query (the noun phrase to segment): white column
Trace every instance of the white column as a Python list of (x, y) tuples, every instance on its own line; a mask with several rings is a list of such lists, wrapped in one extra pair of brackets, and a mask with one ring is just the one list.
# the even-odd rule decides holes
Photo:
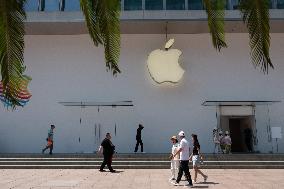
[(188, 0), (185, 0), (185, 10), (188, 10), (189, 6), (188, 5)]
[(163, 0), (163, 10), (166, 10), (166, 0)]
[(121, 11), (124, 11), (124, 0), (121, 0)]

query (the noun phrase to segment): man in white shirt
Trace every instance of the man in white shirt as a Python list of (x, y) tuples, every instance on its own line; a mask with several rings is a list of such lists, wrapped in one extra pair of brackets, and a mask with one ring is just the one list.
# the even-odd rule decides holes
[(180, 144), (179, 149), (174, 155), (174, 157), (179, 154), (180, 154), (180, 163), (178, 176), (176, 182), (173, 182), (174, 185), (179, 185), (179, 183), (182, 177), (184, 171), (187, 181), (189, 182), (189, 186), (193, 187), (191, 176), (189, 170), (189, 159), (190, 153), (189, 155), (190, 147), (189, 143), (185, 138), (185, 133), (182, 131), (180, 131), (178, 135), (179, 135), (180, 140)]

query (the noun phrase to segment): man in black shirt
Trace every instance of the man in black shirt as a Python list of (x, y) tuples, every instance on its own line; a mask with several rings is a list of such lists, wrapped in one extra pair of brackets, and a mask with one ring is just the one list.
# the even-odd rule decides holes
[(110, 171), (111, 172), (115, 172), (115, 169), (114, 171), (111, 165), (112, 163), (112, 158), (115, 150), (115, 146), (113, 145), (111, 141), (111, 136), (109, 132), (108, 134), (107, 132), (106, 137), (102, 142), (100, 148), (99, 152), (100, 151), (104, 151), (103, 152), (104, 159), (102, 163), (99, 171), (104, 172), (104, 168), (106, 164), (107, 166)]
[(143, 125), (139, 124), (139, 126), (137, 130), (136, 139), (137, 143), (136, 141), (135, 152), (134, 150), (135, 154), (138, 150), (138, 147), (140, 143), (141, 148), (141, 152), (143, 152), (143, 144), (142, 139), (141, 132), (144, 127)]

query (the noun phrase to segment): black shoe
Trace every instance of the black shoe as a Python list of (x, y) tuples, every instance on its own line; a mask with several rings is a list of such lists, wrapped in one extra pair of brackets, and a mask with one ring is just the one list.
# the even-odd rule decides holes
[(116, 170), (112, 170), (109, 172), (114, 173), (116, 172)]
[(187, 186), (191, 187), (192, 189), (193, 187), (193, 185), (191, 181)]
[(107, 172), (104, 170), (98, 170), (101, 172)]

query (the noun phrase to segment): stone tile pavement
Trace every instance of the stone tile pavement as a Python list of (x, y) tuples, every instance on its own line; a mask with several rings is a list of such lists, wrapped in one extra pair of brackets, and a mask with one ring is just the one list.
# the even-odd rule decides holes
[[(101, 173), (97, 170), (87, 169), (41, 169), (0, 169), (0, 189), (32, 189), (30, 188), (39, 189), (87, 189), (91, 188), (100, 189), (169, 189), (188, 188), (185, 186), (173, 186), (168, 182), (169, 170), (159, 170), (155, 169), (151, 170), (147, 169), (138, 169), (118, 170), (121, 172), (115, 173), (111, 173), (107, 172)], [(207, 183), (202, 183), (201, 177), (199, 176), (199, 183), (195, 184), (193, 188), (235, 189), (284, 189), (284, 169), (279, 169), (275, 170), (271, 169), (264, 170), (258, 169), (250, 169), (246, 170), (230, 169), (211, 169), (203, 171), (210, 176)], [(181, 181), (181, 184), (186, 184), (186, 181)]]

